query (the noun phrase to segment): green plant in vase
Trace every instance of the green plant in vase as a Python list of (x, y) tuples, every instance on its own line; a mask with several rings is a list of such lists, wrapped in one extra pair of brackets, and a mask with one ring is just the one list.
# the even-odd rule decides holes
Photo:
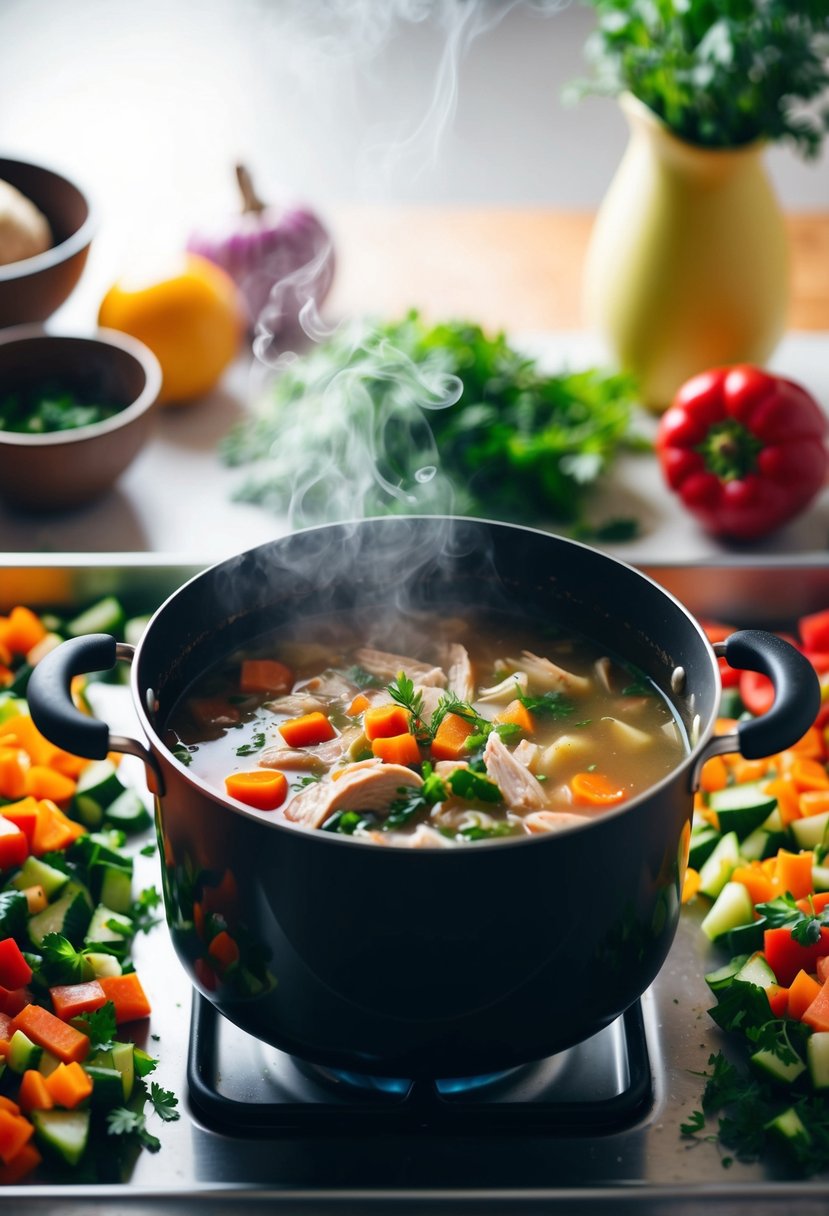
[(637, 376), (644, 402), (656, 410), (666, 407), (678, 386), (692, 374), (718, 364), (765, 361), (784, 330), (788, 300), (788, 243), (782, 213), (767, 177), (763, 155), (768, 144), (785, 142), (806, 158), (818, 157), (829, 125), (829, 0), (589, 0), (599, 21), (585, 48), (593, 74), (574, 88), (578, 95), (590, 92), (618, 97), (630, 127), (629, 145), (596, 219), (585, 266), (585, 306), (588, 320), (605, 334), (623, 366)]

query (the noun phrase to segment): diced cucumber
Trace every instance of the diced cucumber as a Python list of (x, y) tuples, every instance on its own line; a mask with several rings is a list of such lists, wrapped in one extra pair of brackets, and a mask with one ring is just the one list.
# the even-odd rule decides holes
[(723, 887), (701, 924), (702, 931), (712, 941), (723, 936), (726, 932), (753, 921), (753, 902), (744, 883), (728, 881)]
[(749, 957), (734, 977), (734, 981), (753, 984), (764, 989), (768, 988), (777, 983), (776, 976), (772, 969), (761, 954), (755, 953)]
[(73, 637), (91, 633), (108, 633), (121, 637), (125, 621), (125, 613), (119, 601), (114, 596), (106, 596), (66, 623), (65, 631), (68, 636)]
[(44, 1049), (37, 1067), (39, 1072), (45, 1077), (49, 1076), (59, 1065), (61, 1061), (52, 1053)]
[(100, 903), (94, 910), (86, 932), (85, 942), (89, 944), (103, 943), (122, 943), (133, 935), (133, 925), (131, 919), (116, 912)]
[(105, 952), (90, 951), (83, 956), (91, 966), (94, 978), (106, 978), (122, 974), (122, 968), (121, 964), (116, 956)]
[(700, 891), (714, 900), (729, 880), (732, 872), (740, 859), (738, 838), (733, 830), (722, 837), (700, 870)]
[(716, 992), (728, 986), (736, 976), (741, 968), (748, 960), (748, 954), (735, 956), (726, 964), (712, 972), (705, 975), (705, 980), (712, 991)]
[(818, 892), (829, 891), (829, 868), (825, 865), (816, 865), (812, 867), (812, 880), (815, 891)]
[(807, 1041), (807, 1058), (812, 1086), (816, 1089), (824, 1089), (829, 1088), (829, 1032), (813, 1032)]
[(127, 789), (106, 808), (104, 814), (106, 822), (128, 833), (134, 833), (149, 827), (152, 821), (148, 811), (142, 799), (134, 790)]
[(86, 1110), (54, 1110), (34, 1110), (31, 1115), (39, 1142), (53, 1151), (69, 1165), (77, 1165), (88, 1143), (90, 1120), (90, 1112)]
[(10, 885), (19, 890), (24, 890), (30, 887), (40, 885), (43, 889), (47, 899), (51, 900), (61, 892), (66, 885), (69, 879), (68, 875), (31, 854), (24, 862), (20, 871), (11, 881)]
[(722, 833), (736, 832), (738, 839), (742, 839), (766, 821), (768, 817), (777, 805), (775, 797), (765, 791), (763, 781), (729, 786), (712, 793), (709, 798), (709, 806), (716, 811)]
[(86, 795), (93, 799), (102, 807), (108, 806), (127, 788), (121, 780), (115, 765), (110, 759), (103, 759), (92, 763), (83, 770), (79, 776), (76, 789), (77, 794)]
[(102, 875), (99, 896), (100, 902), (117, 913), (128, 913), (133, 901), (132, 890), (132, 875), (130, 870), (119, 866), (106, 865), (101, 867)]
[(697, 831), (692, 831), (690, 839), (689, 858), (689, 865), (698, 871), (711, 854), (721, 838), (721, 833), (711, 825)]
[(104, 811), (102, 806), (89, 796), (83, 795), (75, 795), (72, 804), (72, 814), (77, 821), (81, 823), (87, 828), (93, 830), (99, 828), (103, 822)]
[(771, 854), (772, 833), (762, 826), (757, 828), (742, 840), (740, 847), (741, 856), (747, 861), (760, 860)]
[(736, 927), (727, 933), (721, 944), (725, 944), (730, 954), (751, 954), (762, 949), (764, 941), (764, 931), (768, 926), (767, 918), (759, 917), (751, 922)]
[(122, 1105), (125, 1099), (122, 1074), (118, 1069), (86, 1063), (84, 1067), (87, 1074), (93, 1082), (93, 1089), (91, 1100), (93, 1106), (109, 1109)]
[(786, 831), (780, 812), (779, 807), (776, 807), (763, 822), (761, 826), (773, 834), (779, 834), (785, 837)]
[(789, 1107), (765, 1125), (766, 1129), (771, 1131), (789, 1141), (796, 1140), (810, 1141), (811, 1137), (794, 1107)]
[(123, 1042), (117, 1041), (112, 1044), (111, 1048), (96, 1053), (88, 1058), (87, 1065), (117, 1070), (121, 1076), (123, 1100), (128, 1101), (132, 1093), (135, 1075), (134, 1052), (134, 1045), (130, 1042)]
[(16, 1073), (21, 1074), (28, 1069), (36, 1069), (42, 1054), (42, 1048), (31, 1041), (25, 1033), (18, 1029), (13, 1034), (9, 1042), (6, 1060), (9, 1068)]
[(92, 905), (88, 892), (79, 884), (70, 880), (58, 899), (40, 912), (31, 917), (28, 923), (29, 938), (36, 947), (40, 946), (45, 936), (50, 933), (60, 933), (76, 946), (82, 941), (90, 921)]
[(768, 1077), (781, 1084), (791, 1084), (806, 1070), (806, 1065), (797, 1055), (794, 1060), (784, 1061), (772, 1051), (765, 1049), (761, 1049), (750, 1056), (752, 1063)]
[(829, 822), (829, 811), (820, 814), (796, 819), (790, 823), (790, 829), (799, 848), (806, 850), (814, 849), (822, 843), (826, 827)]

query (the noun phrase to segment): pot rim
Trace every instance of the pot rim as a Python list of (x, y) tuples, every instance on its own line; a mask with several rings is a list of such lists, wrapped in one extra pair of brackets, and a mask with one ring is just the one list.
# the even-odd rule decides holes
[[(281, 822), (231, 799), (192, 772), (176, 758), (160, 737), (148, 715), (145, 695), (138, 685), (138, 669), (145, 640), (168, 605), (188, 587), (240, 558), (240, 554), (219, 560), (187, 580), (163, 602), (149, 620), (135, 651), (130, 676), (130, 685), (140, 724), (155, 753), (202, 796), (247, 820), (273, 830), (294, 834), (299, 831), (327, 846), (373, 848), (378, 854), (405, 857), (417, 854), (466, 857), (475, 852), (546, 844), (574, 834), (580, 834), (607, 821), (634, 813), (640, 805), (662, 791), (693, 767), (714, 732), (717, 713), (712, 711), (708, 721), (701, 726), (693, 743), (686, 737), (688, 749), (681, 760), (668, 774), (627, 801), (603, 811), (594, 818), (585, 816), (583, 823), (571, 825), (561, 831), (474, 842), (474, 848), (425, 847), (421, 849), (383, 848), (345, 836)], [(715, 683), (714, 705), (718, 704), (721, 684), (718, 660), (701, 624), (679, 599), (632, 564), (582, 542), (534, 527), (478, 517), (439, 515), (392, 515), (319, 524), (300, 529), (245, 551), (250, 553), (270, 547), (281, 540), (334, 528), (352, 528), (367, 524), (384, 526), (385, 522), (446, 521), (522, 531), (541, 538), (552, 539), (589, 552), (613, 565), (626, 569), (648, 584), (678, 608), (704, 644)]]

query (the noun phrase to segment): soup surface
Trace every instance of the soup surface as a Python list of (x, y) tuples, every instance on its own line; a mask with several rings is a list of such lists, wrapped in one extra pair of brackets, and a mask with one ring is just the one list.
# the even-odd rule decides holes
[(282, 630), (224, 658), (189, 686), (169, 717), (165, 738), (173, 753), (207, 783), (241, 803), (301, 828), (337, 833), (380, 845), (451, 847), (469, 842), (561, 830), (620, 804), (659, 781), (676, 767), (686, 750), (684, 735), (668, 703), (649, 679), (584, 638), (511, 616), (401, 617), (379, 629), (353, 617), (335, 616), (309, 621), (301, 632)]

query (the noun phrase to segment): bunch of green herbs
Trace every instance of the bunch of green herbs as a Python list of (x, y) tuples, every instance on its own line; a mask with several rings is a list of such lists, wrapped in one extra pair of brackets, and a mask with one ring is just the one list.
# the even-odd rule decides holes
[(322, 344), (284, 364), (249, 417), (231, 431), (220, 448), (227, 465), (252, 467), (234, 496), (287, 515), (294, 525), (396, 512), (497, 516), (508, 520), (567, 523), (579, 534), (619, 540), (635, 533), (635, 522), (614, 520), (594, 531), (586, 527), (584, 509), (590, 492), (622, 447), (644, 447), (632, 424), (636, 388), (629, 377), (596, 369), (550, 375), (534, 358), (515, 349), (502, 333), (489, 337), (477, 324), (457, 322), (430, 325), (414, 310), (399, 322), (343, 328)]
[(759, 140), (788, 143), (806, 158), (816, 157), (829, 126), (829, 3), (825, 0), (584, 0), (597, 11), (598, 26), (587, 42), (586, 53), (593, 69), (593, 78), (577, 84), (573, 93), (634, 94), (680, 138), (703, 147), (738, 147)]

